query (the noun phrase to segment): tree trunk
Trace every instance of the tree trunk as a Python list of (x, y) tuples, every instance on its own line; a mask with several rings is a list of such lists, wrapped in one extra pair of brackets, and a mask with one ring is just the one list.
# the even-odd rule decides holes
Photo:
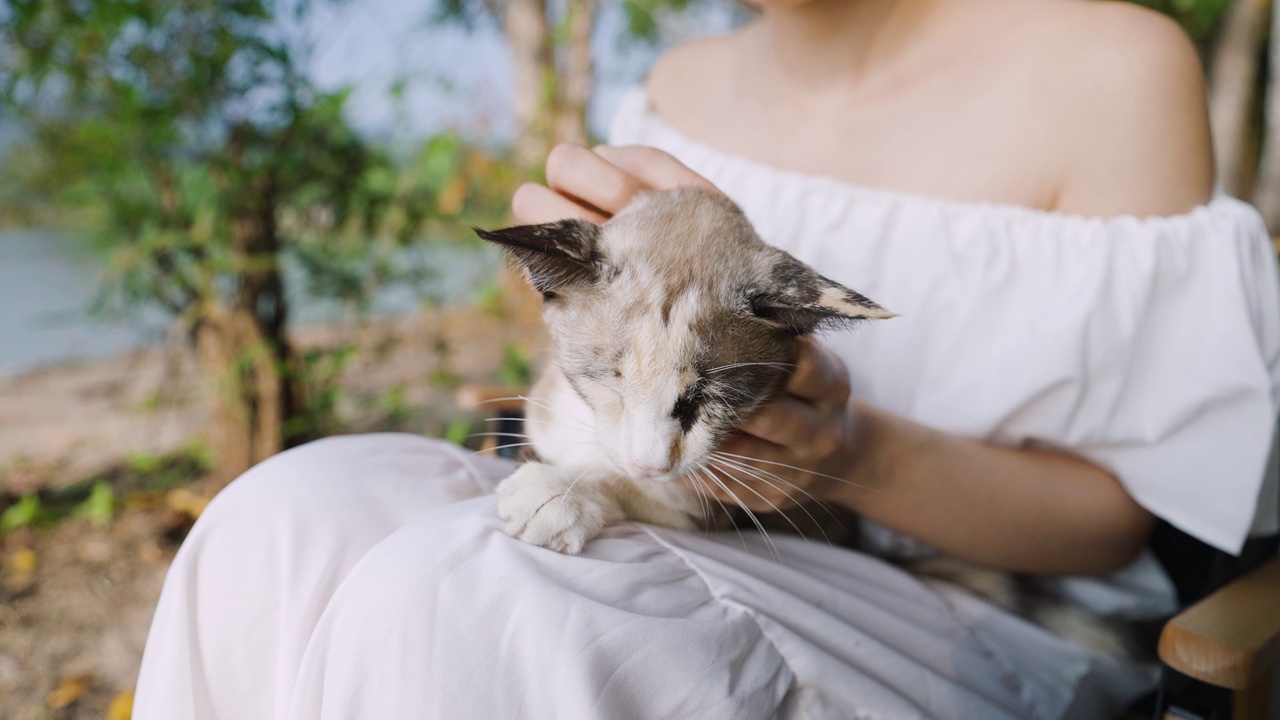
[(1265, 100), (1265, 132), (1264, 151), (1258, 176), (1258, 181), (1253, 198), (1254, 203), (1264, 217), (1268, 230), (1272, 237), (1280, 236), (1280, 12), (1273, 8), (1271, 23), (1269, 54), (1269, 80)]
[(1211, 123), (1218, 181), (1226, 192), (1237, 197), (1248, 197), (1256, 168), (1256, 139), (1253, 131), (1252, 112), (1256, 98), (1255, 90), (1259, 71), (1259, 51), (1267, 20), (1270, 0), (1235, 0), (1225, 17), (1218, 41), (1212, 56), (1209, 99)]
[(504, 15), (504, 31), (512, 57), (514, 88), (514, 108), (517, 134), (514, 146), (514, 159), (517, 169), (524, 175), (534, 173), (543, 164), (552, 144), (553, 118), (556, 79), (546, 0), (508, 0)]
[(566, 0), (566, 16), (567, 38), (563, 53), (556, 112), (556, 141), (587, 144), (586, 116), (588, 101), (591, 94), (593, 81), (593, 69), (591, 39), (599, 0)]
[(282, 449), (280, 408), (281, 378), (252, 317), (242, 311), (230, 311), (221, 307), (206, 308), (196, 334), (197, 357), (208, 391), (211, 423), (207, 439), (215, 464), (215, 478), (219, 484), (224, 484)]
[(210, 443), (217, 467), (216, 478), (224, 483), (288, 446), (310, 439), (309, 428), (297, 422), (304, 410), (305, 398), (295, 355), (287, 337), (288, 308), (279, 267), (279, 243), (274, 220), (274, 188), (267, 182), (257, 184), (256, 191), (234, 217), (231, 244), (241, 268), (229, 307), (207, 299), (200, 310), (196, 338), (197, 356), (210, 393), (211, 418)]

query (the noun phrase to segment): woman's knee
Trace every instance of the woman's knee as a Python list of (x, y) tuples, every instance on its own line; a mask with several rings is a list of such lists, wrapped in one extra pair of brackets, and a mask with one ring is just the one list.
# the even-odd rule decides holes
[(334, 542), (369, 542), (381, 539), (415, 517), (445, 504), (484, 494), (486, 484), (506, 466), (486, 464), (471, 459), (467, 451), (446, 442), (408, 434), (345, 435), (319, 440), (281, 453), (248, 470), (215, 497), (194, 527), (188, 543), (220, 542), (225, 537), (244, 538), (247, 534), (260, 542), (283, 536), (291, 543), (312, 542), (329, 547)]

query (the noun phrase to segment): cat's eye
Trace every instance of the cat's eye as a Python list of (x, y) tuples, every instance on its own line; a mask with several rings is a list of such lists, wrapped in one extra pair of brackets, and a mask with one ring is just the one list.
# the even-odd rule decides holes
[(543, 291), (542, 296), (544, 301), (552, 301), (558, 298), (560, 296), (556, 293), (551, 291)]

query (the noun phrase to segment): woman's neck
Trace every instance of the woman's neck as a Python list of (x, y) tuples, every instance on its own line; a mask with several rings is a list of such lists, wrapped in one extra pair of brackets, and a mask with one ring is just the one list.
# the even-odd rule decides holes
[(923, 37), (940, 29), (950, 8), (956, 4), (953, 0), (813, 0), (796, 6), (766, 5), (754, 33), (760, 58), (767, 58), (774, 74), (797, 90), (816, 91), (859, 83), (909, 62)]

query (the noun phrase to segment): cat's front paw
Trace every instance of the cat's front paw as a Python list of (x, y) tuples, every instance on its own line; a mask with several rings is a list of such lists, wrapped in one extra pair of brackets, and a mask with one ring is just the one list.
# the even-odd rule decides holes
[(528, 462), (497, 486), (498, 514), (504, 522), (503, 532), (525, 542), (568, 554), (576, 554), (606, 526), (624, 519), (619, 503), (601, 484), (582, 477), (582, 471), (555, 467), (536, 462)]

